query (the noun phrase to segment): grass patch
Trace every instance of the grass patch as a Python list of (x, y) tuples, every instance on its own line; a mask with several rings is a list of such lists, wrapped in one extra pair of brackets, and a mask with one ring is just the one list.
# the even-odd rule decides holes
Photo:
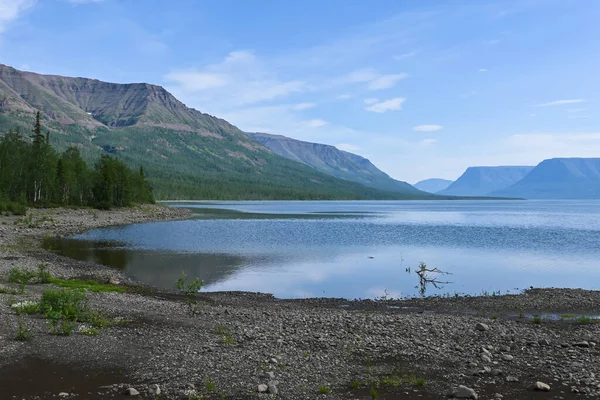
[(33, 278), (37, 277), (37, 273), (35, 271), (28, 269), (16, 267), (11, 267), (8, 273), (8, 282), (12, 283), (21, 284), (28, 284)]
[(16, 295), (23, 294), (24, 290), (24, 286), (21, 286), (20, 289), (8, 288), (4, 287), (0, 287), (0, 294)]
[(39, 303), (31, 301), (24, 301), (20, 302), (14, 303), (9, 307), (19, 316), (24, 315), (28, 315), (37, 314), (39, 310)]
[(214, 392), (216, 389), (216, 385), (211, 379), (207, 379), (205, 383), (205, 387), (208, 392)]
[(533, 322), (534, 324), (538, 324), (538, 325), (542, 323), (542, 318), (539, 316), (534, 316), (533, 318)]
[(322, 394), (331, 394), (332, 391), (331, 390), (328, 386), (322, 385), (320, 386), (319, 387), (319, 393)]
[(591, 324), (593, 323), (597, 321), (593, 318), (586, 316), (580, 316), (574, 321), (578, 324), (581, 325)]
[(22, 318), (23, 317), (19, 317), (18, 320), (17, 331), (15, 336), (15, 340), (22, 341), (28, 341), (32, 339), (33, 338), (33, 334), (31, 330), (25, 323)]
[(573, 319), (577, 318), (577, 314), (572, 314), (566, 313), (568, 314), (561, 314), (560, 317), (562, 319)]
[(361, 383), (357, 380), (353, 380), (350, 384), (351, 389), (357, 389), (361, 387)]
[(95, 293), (112, 292), (117, 292), (122, 293), (126, 291), (125, 288), (119, 286), (101, 283), (97, 281), (93, 280), (89, 280), (69, 279), (69, 280), (54, 278), (49, 278), (48, 282), (55, 285), (63, 288), (78, 289), (88, 290)]

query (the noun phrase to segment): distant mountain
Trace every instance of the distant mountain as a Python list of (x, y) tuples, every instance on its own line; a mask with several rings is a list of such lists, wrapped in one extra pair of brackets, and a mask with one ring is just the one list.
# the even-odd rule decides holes
[(531, 199), (600, 199), (600, 158), (555, 158), (542, 161), (528, 175), (518, 182), (505, 189), (492, 192), (493, 196), (502, 196), (521, 197)]
[(444, 179), (436, 178), (432, 178), (430, 179), (422, 180), (413, 185), (416, 188), (423, 191), (431, 193), (436, 193), (444, 190), (450, 186), (454, 181)]
[(499, 166), (495, 167), (470, 167), (454, 182), (446, 189), (438, 193), (444, 195), (465, 196), (487, 196), (492, 192), (507, 188), (525, 177), (534, 167), (529, 166)]
[(236, 127), (226, 121), (187, 107), (162, 87), (145, 83), (117, 84), (92, 79), (45, 75), (22, 71), (0, 64), (0, 135), (7, 130), (18, 127), (25, 133), (30, 132), (36, 111), (41, 111), (43, 131), (50, 131), (51, 144), (61, 151), (70, 146), (77, 146), (87, 160), (92, 160), (102, 152), (109, 152), (137, 169), (142, 163), (159, 199), (377, 199), (404, 198), (401, 194), (384, 192), (319, 172), (301, 163), (292, 161), (280, 156), (253, 140)]
[(429, 194), (416, 189), (406, 182), (395, 180), (377, 168), (367, 159), (355, 154), (340, 150), (333, 146), (302, 141), (283, 136), (263, 133), (246, 133), (252, 138), (282, 157), (308, 165), (319, 171), (338, 178), (358, 183), (372, 188), (404, 194), (421, 196)]

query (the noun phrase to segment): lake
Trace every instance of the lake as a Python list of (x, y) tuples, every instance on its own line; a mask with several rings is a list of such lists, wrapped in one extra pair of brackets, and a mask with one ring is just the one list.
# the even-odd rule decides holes
[(194, 215), (188, 220), (148, 223), (99, 229), (57, 241), (54, 245), (59, 253), (78, 259), (93, 261), (121, 269), (135, 279), (157, 287), (173, 289), (183, 269), (189, 277), (200, 277), (206, 284), (202, 291), (234, 290), (272, 293), (281, 298), (324, 297), (363, 298), (419, 296), (421, 287), (415, 271), (422, 261), (430, 269), (435, 267), (449, 275), (428, 274), (447, 284), (426, 285), (426, 295), (485, 294), (515, 292), (528, 287), (568, 287), (600, 289), (600, 201), (335, 201), (329, 202), (249, 201), (245, 202), (178, 202), (169, 205), (192, 208)]

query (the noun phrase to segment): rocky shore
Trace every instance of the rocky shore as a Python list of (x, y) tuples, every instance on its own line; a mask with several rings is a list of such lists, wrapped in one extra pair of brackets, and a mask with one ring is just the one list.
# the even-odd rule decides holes
[[(194, 297), (143, 287), (116, 270), (55, 255), (41, 247), (41, 242), (50, 236), (67, 235), (96, 227), (188, 217), (188, 211), (160, 206), (146, 206), (133, 209), (109, 211), (75, 210), (32, 210), (27, 218), (0, 216), (0, 399), (103, 399), (133, 397), (147, 399), (440, 399), (445, 397), (491, 399), (583, 398), (600, 396), (600, 326), (593, 317), (600, 312), (600, 292), (571, 289), (533, 289), (518, 295), (373, 301), (369, 300), (319, 299), (283, 300), (259, 293), (202, 293)], [(31, 304), (38, 304), (44, 291), (75, 278), (97, 281), (105, 290), (86, 292), (89, 308), (109, 321), (97, 330), (78, 322), (69, 335), (52, 334), (51, 321), (38, 313), (22, 313)], [(34, 279), (22, 286), (10, 281), (10, 270), (40, 271), (40, 263), (55, 283), (41, 283)]]

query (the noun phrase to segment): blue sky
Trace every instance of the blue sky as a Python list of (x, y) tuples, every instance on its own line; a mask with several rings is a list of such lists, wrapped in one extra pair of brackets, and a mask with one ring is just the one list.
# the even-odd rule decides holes
[(455, 179), (470, 165), (533, 165), (549, 157), (600, 157), (600, 135), (598, 98), (600, 91), (600, 0), (441, 1), (411, 0), (211, 0), (0, 0), (0, 62), (14, 67), (41, 73), (89, 77), (112, 82), (148, 82), (164, 86), (188, 106), (226, 119), (244, 130), (277, 133), (303, 140), (327, 143), (366, 157), (394, 178), (412, 182), (431, 177)]

